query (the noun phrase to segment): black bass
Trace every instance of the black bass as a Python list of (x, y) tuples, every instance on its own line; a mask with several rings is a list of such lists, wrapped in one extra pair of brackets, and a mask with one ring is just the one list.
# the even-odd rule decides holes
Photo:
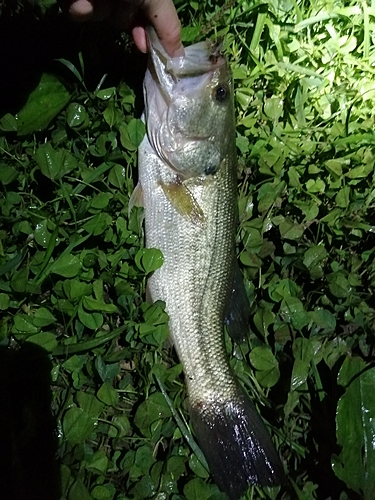
[(237, 199), (235, 129), (232, 82), (229, 68), (218, 47), (209, 41), (196, 44), (185, 49), (185, 56), (172, 58), (165, 53), (153, 30), (149, 30), (149, 41), (151, 56), (144, 83), (146, 135), (139, 149), (139, 186), (145, 210), (146, 246), (161, 249), (165, 262), (149, 279), (148, 290), (152, 300), (165, 300), (171, 337), (184, 370), (189, 397), (190, 410), (193, 427), (216, 483), (233, 500), (239, 499), (250, 484), (267, 485), (281, 484), (284, 480), (283, 468), (265, 427), (253, 404), (235, 378), (229, 366), (224, 343), (224, 324), (228, 303), (231, 299), (236, 272), (235, 237), (237, 222)]

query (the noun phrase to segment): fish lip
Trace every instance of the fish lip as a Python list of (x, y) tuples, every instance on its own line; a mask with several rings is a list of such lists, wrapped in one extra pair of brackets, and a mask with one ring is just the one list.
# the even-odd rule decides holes
[[(155, 31), (152, 27), (148, 26), (146, 30), (151, 56), (159, 81), (164, 81), (160, 74), (160, 66), (157, 62), (158, 59), (164, 67), (164, 71), (168, 73), (172, 79), (176, 82), (181, 78), (198, 76), (206, 73), (215, 71), (226, 63), (226, 57), (221, 53), (222, 42), (216, 43), (209, 40), (191, 46), (186, 49), (184, 55), (180, 56), (172, 57), (167, 54), (160, 42)], [(202, 48), (205, 55), (204, 57), (196, 55), (202, 52)], [(196, 51), (192, 51), (190, 47), (196, 47)]]

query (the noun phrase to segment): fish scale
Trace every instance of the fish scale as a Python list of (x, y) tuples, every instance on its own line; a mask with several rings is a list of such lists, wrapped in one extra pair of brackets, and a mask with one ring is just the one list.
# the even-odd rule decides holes
[(145, 118), (147, 134), (139, 148), (139, 188), (142, 192), (145, 215), (146, 246), (160, 249), (164, 258), (163, 265), (148, 279), (148, 290), (152, 300), (164, 300), (169, 317), (170, 334), (184, 370), (189, 398), (190, 412), (194, 429), (216, 483), (233, 500), (237, 500), (250, 484), (270, 485), (283, 483), (284, 479), (282, 466), (265, 427), (254, 406), (237, 381), (230, 368), (224, 342), (224, 320), (234, 285), (236, 260), (235, 253), (235, 234), (237, 222), (235, 124), (231, 75), (225, 58), (217, 54), (217, 48), (209, 42), (197, 44), (187, 48), (183, 58), (169, 58), (162, 48), (154, 32), (148, 31), (151, 54), (150, 64), (145, 79)]

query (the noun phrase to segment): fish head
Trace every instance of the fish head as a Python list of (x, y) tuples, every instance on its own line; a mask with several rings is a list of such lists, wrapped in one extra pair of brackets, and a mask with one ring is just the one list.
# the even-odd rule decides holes
[(231, 73), (225, 57), (221, 54), (218, 46), (210, 41), (202, 42), (186, 48), (184, 56), (172, 58), (165, 53), (154, 31), (148, 31), (151, 56), (150, 64), (145, 79), (145, 96), (147, 129), (149, 140), (157, 154), (183, 179), (199, 176), (212, 175), (218, 171), (227, 153), (229, 142), (233, 142), (234, 126), (234, 117), (233, 94)]

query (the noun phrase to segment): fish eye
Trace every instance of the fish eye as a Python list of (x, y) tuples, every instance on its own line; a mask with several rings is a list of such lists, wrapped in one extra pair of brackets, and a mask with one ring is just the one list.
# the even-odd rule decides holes
[(226, 87), (222, 86), (218, 86), (215, 91), (215, 99), (219, 102), (223, 102), (227, 99), (228, 95), (228, 90)]

